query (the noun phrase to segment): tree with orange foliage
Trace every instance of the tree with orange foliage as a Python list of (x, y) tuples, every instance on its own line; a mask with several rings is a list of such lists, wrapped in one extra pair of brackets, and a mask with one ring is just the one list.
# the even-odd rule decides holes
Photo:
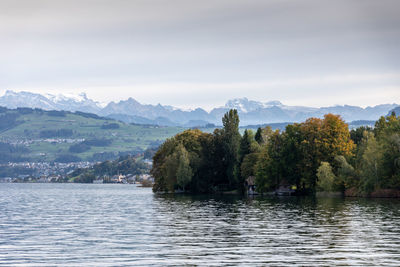
[(342, 120), (340, 116), (331, 114), (326, 114), (323, 119), (315, 118), (307, 119), (305, 122), (288, 126), (284, 134), (286, 142), (290, 146), (291, 151), (288, 150), (282, 155), (289, 158), (284, 160), (287, 165), (287, 169), (291, 169), (291, 174), (287, 174), (293, 177), (291, 181), (296, 183), (297, 187), (314, 190), (316, 185), (317, 179), (316, 173), (322, 162), (329, 162), (333, 167), (335, 163), (334, 158), (339, 155), (347, 157), (352, 157), (355, 146), (354, 142), (351, 140), (348, 125)]

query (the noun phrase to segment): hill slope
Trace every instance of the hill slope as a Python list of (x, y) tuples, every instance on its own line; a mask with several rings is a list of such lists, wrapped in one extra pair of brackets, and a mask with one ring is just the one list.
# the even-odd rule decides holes
[(23, 108), (14, 109), (0, 108), (0, 162), (17, 161), (55, 161), (63, 162), (84, 160), (89, 161), (97, 161), (115, 157), (122, 154), (140, 152), (148, 147), (157, 145), (167, 138), (183, 130), (178, 127), (164, 127), (127, 124), (92, 114), (79, 112), (47, 111), (39, 109)]

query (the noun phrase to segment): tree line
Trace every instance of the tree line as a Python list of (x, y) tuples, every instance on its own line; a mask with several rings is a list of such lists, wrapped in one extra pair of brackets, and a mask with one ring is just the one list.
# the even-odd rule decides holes
[[(91, 183), (98, 177), (108, 177), (119, 174), (124, 175), (130, 174), (133, 175), (137, 175), (145, 173), (148, 173), (149, 169), (148, 165), (134, 157), (129, 155), (124, 155), (126, 156), (121, 156), (117, 159), (112, 161), (106, 161), (96, 164), (91, 167), (87, 168), (79, 168), (75, 170), (65, 178), (68, 179), (73, 179), (74, 182), (79, 183)], [(103, 181), (107, 183), (107, 180)]]
[(231, 110), (222, 117), (223, 128), (217, 129), (212, 133), (205, 133), (197, 129), (184, 131), (165, 141), (154, 155), (151, 173), (155, 177), (154, 192), (167, 192), (184, 191), (194, 193), (209, 193), (236, 190), (242, 193), (245, 189), (244, 185), (248, 177), (254, 177), (257, 191), (262, 192), (274, 191), (281, 186), (289, 186), (301, 194), (309, 194), (318, 191), (339, 191), (352, 190), (359, 194), (367, 194), (380, 189), (393, 189), (400, 190), (400, 118), (394, 113), (387, 117), (381, 117), (376, 123), (374, 128), (360, 127), (350, 131), (347, 124), (338, 115), (326, 114), (323, 119), (311, 118), (304, 122), (287, 125), (284, 131), (277, 130), (273, 131), (270, 127), (259, 128), (256, 132), (245, 130), (242, 136), (239, 132), (239, 118), (236, 110)]

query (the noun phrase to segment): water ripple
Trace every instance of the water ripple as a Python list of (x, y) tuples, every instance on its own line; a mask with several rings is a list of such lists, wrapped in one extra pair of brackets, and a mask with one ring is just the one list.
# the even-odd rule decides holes
[(260, 198), (252, 199), (229, 196), (154, 196), (149, 189), (126, 185), (33, 184), (0, 184), (0, 265), (25, 266), (100, 266), (189, 265), (225, 266), (240, 265), (263, 266), (267, 265), (282, 266), (292, 265), (303, 266), (378, 266), (400, 266), (400, 200), (389, 200), (322, 198)]

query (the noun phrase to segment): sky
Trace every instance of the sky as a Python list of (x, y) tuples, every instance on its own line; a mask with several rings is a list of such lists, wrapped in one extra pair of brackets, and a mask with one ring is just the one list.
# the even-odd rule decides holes
[(285, 104), (319, 107), (340, 104), (358, 105), (363, 107), (385, 103), (400, 103), (400, 0), (378, 0), (308, 0), (142, 0), (0, 0), (0, 95), (9, 90), (45, 93), (75, 93), (86, 92), (89, 97), (101, 102), (116, 101), (132, 97), (142, 103), (171, 105), (184, 108), (202, 107), (207, 109), (222, 105), (229, 99), (243, 97), (259, 101), (279, 100)]

